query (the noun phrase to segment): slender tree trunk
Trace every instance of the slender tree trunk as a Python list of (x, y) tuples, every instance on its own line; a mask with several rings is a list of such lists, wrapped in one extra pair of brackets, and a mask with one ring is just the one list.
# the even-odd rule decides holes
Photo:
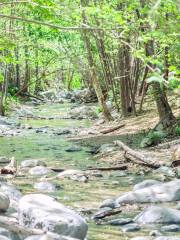
[(35, 86), (35, 94), (38, 94), (41, 90), (42, 92), (41, 79), (39, 76), (39, 59), (38, 61), (39, 56), (38, 45), (35, 50), (35, 59), (36, 57), (35, 66), (35, 77), (36, 81)]
[[(102, 109), (103, 114), (106, 120), (110, 121), (113, 120), (113, 119), (107, 106), (106, 103), (103, 93), (101, 88), (100, 83), (97, 76), (95, 65), (93, 57), (93, 55), (91, 47), (90, 39), (87, 33), (87, 30), (83, 30), (82, 33), (82, 35), (87, 52), (88, 56), (88, 61), (90, 69), (91, 77), (93, 86), (95, 90), (98, 100), (99, 104)], [(83, 23), (86, 24), (87, 24), (86, 15), (85, 17), (85, 12), (86, 11), (82, 10), (82, 15)], [(86, 1), (82, 0), (81, 0), (81, 4), (82, 6), (86, 6)]]
[(19, 60), (19, 47), (18, 45), (15, 49), (15, 57), (17, 62), (15, 66), (15, 70), (16, 68), (15, 73), (16, 71), (15, 78), (15, 85), (19, 90), (20, 86), (20, 66), (18, 62)]
[(27, 93), (28, 91), (28, 86), (30, 78), (30, 74), (29, 63), (29, 50), (27, 45), (24, 46), (25, 60), (25, 74), (24, 83), (23, 92)]
[[(173, 114), (170, 105), (169, 105), (165, 90), (160, 85), (158, 82), (154, 82), (152, 85), (153, 90), (154, 98), (156, 102), (158, 112), (160, 120), (160, 123), (163, 125), (164, 129), (165, 129), (171, 126), (175, 123), (176, 119)], [(149, 56), (153, 56), (154, 54), (154, 42), (155, 41), (151, 40), (147, 43), (146, 48), (146, 55)], [(155, 66), (151, 64), (152, 67), (155, 68)]]

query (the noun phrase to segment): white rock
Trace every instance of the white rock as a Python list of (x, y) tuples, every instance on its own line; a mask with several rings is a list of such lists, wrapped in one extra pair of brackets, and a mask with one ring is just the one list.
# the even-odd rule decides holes
[(144, 181), (139, 183), (134, 186), (133, 191), (134, 191), (148, 187), (159, 184), (161, 184), (161, 182), (156, 180), (148, 179), (149, 180), (144, 180)]
[(0, 240), (11, 240), (11, 239), (5, 236), (1, 235), (0, 236)]
[(0, 156), (0, 164), (3, 164), (10, 163), (10, 159), (6, 157), (2, 156), (1, 158)]
[(147, 237), (146, 235), (146, 237), (141, 236), (139, 237), (135, 237), (130, 239), (133, 240), (152, 240), (152, 238), (151, 237)]
[(28, 159), (30, 160), (25, 160), (21, 162), (21, 167), (27, 168), (25, 167), (29, 168), (28, 167), (30, 168), (38, 166), (42, 166), (46, 167), (46, 163), (43, 161), (39, 159)]
[(19, 204), (19, 220), (20, 224), (24, 226), (33, 228), (37, 228), (41, 227), (44, 231), (50, 231), (62, 235), (73, 237), (81, 240), (85, 239), (87, 232), (87, 225), (81, 216), (66, 207), (58, 202), (53, 198), (43, 194), (32, 194), (24, 196), (20, 199)]
[(160, 223), (165, 224), (173, 224), (180, 223), (180, 211), (175, 209), (163, 207), (155, 206), (151, 206), (145, 209), (145, 210), (135, 217), (134, 221), (141, 224), (153, 224), (151, 223), (158, 224)]
[(1, 191), (3, 192), (9, 197), (10, 201), (10, 207), (15, 208), (13, 209), (17, 209), (18, 202), (19, 200), (22, 196), (21, 192), (14, 186), (9, 184), (3, 183), (0, 188)]
[(51, 183), (47, 182), (39, 182), (34, 184), (34, 188), (40, 191), (43, 191), (52, 192), (56, 190), (55, 186)]
[(180, 237), (170, 236), (162, 236), (155, 239), (156, 240), (180, 240)]
[(69, 178), (70, 176), (77, 175), (84, 175), (84, 172), (79, 170), (69, 169), (70, 170), (66, 170), (58, 174), (58, 178)]
[(43, 166), (37, 166), (35, 167), (34, 167), (29, 170), (29, 174), (31, 175), (35, 175), (36, 176), (48, 174), (52, 172), (51, 170)]
[(159, 184), (129, 192), (125, 194), (124, 194), (116, 199), (116, 206), (118, 206), (120, 204), (125, 204), (142, 203), (146, 203), (165, 202), (176, 201), (180, 200), (180, 179), (166, 183), (160, 184)]
[(0, 213), (1, 211), (5, 211), (9, 208), (10, 202), (9, 197), (4, 193), (1, 191), (0, 194)]
[(77, 239), (69, 237), (62, 236), (54, 234), (53, 236), (49, 235), (51, 236), (47, 235), (36, 235), (27, 237), (25, 240), (77, 240)]

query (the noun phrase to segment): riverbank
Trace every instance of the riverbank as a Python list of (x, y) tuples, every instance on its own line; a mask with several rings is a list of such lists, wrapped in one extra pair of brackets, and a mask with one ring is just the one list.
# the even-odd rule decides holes
[[(134, 202), (124, 202), (120, 204), (123, 206), (117, 206), (120, 211), (116, 215), (112, 215), (98, 218), (107, 212), (112, 213), (114, 210), (114, 202), (118, 197), (132, 191), (135, 185), (146, 180), (158, 181), (157, 184), (162, 184), (159, 191), (163, 191), (164, 182), (172, 182), (172, 186), (177, 186), (177, 182), (173, 182), (177, 177), (173, 169), (167, 168), (161, 168), (160, 172), (147, 168), (138, 167), (124, 161), (124, 152), (114, 145), (109, 145), (109, 139), (117, 140), (111, 132), (106, 136), (102, 134), (98, 136), (99, 142), (92, 136), (93, 141), (89, 144), (87, 139), (83, 139), (83, 144), (75, 143), (69, 140), (73, 137), (79, 138), (79, 135), (93, 124), (93, 120), (83, 119), (75, 119), (67, 118), (67, 112), (71, 105), (65, 104), (45, 104), (34, 107), (32, 106), (28, 107), (28, 111), (32, 113), (34, 117), (21, 116), (17, 118), (20, 123), (19, 129), (19, 133), (12, 136), (7, 135), (0, 138), (0, 142), (1, 146), (0, 155), (8, 158), (15, 157), (18, 163), (18, 170), (15, 176), (1, 176), (1, 181), (6, 179), (7, 183), (17, 187), (21, 194), (26, 195), (32, 193), (42, 193), (56, 198), (61, 203), (79, 213), (87, 222), (89, 227), (88, 234), (88, 240), (105, 240), (111, 237), (115, 240), (120, 240), (131, 239), (135, 236), (146, 236), (156, 234), (157, 230), (162, 235), (179, 236), (179, 231), (176, 225), (176, 232), (172, 234), (171, 230), (163, 231), (162, 227), (171, 224), (167, 223), (152, 223), (145, 226), (140, 223), (135, 222), (134, 217), (136, 216), (148, 206), (156, 201), (140, 203), (135, 198)], [(179, 200), (178, 198), (179, 190), (177, 189), (176, 194), (171, 194), (177, 196), (177, 200), (173, 197), (169, 203), (165, 201), (162, 206), (177, 209)], [(168, 149), (163, 150), (158, 150), (159, 154), (158, 158), (162, 158), (162, 154), (170, 159), (171, 153)], [(111, 167), (116, 167), (122, 164), (126, 164), (127, 168), (123, 170), (105, 170)], [(151, 199), (151, 195), (154, 190), (149, 188), (146, 193), (148, 199)], [(127, 138), (128, 127), (123, 139), (131, 140), (131, 138)], [(116, 219), (121, 219), (118, 224), (111, 224)], [(129, 230), (123, 230), (130, 224), (137, 224), (129, 226)], [(118, 130), (119, 131), (125, 131), (126, 127)], [(106, 125), (100, 125), (101, 130)], [(92, 168), (101, 169), (103, 170), (92, 170)], [(125, 219), (123, 225), (121, 218)], [(152, 187), (149, 183), (146, 187)], [(138, 141), (139, 137), (133, 139)], [(103, 144), (108, 142), (108, 146)], [(31, 164), (27, 162), (31, 159)], [(150, 238), (155, 239), (152, 235)], [(103, 141), (107, 138), (107, 142)]]

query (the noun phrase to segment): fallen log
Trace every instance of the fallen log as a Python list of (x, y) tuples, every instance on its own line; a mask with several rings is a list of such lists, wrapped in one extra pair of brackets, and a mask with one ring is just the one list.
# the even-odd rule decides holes
[(122, 212), (122, 210), (118, 208), (118, 209), (107, 210), (100, 213), (98, 213), (93, 216), (93, 220), (97, 220), (104, 219), (106, 217), (112, 216), (118, 214)]
[(115, 166), (117, 167), (113, 166), (115, 167), (90, 167), (85, 170), (93, 170), (91, 171), (95, 170), (104, 171), (108, 171), (115, 170), (113, 171), (120, 170), (127, 170), (128, 166), (127, 168), (127, 165), (123, 164), (125, 165)]
[(154, 161), (155, 160), (144, 155), (138, 151), (136, 151), (132, 149), (123, 143), (124, 142), (118, 141), (113, 142), (118, 146), (122, 148), (125, 151), (124, 156), (127, 159), (135, 163), (136, 164), (143, 165), (151, 168), (156, 169), (160, 167), (160, 164), (159, 164)]
[(52, 240), (50, 239), (57, 240), (78, 240), (76, 239), (64, 236), (61, 236), (55, 233), (51, 232), (47, 232), (40, 229), (37, 229), (29, 228), (19, 225), (17, 219), (4, 216), (0, 216), (0, 227), (4, 228), (14, 233), (22, 235), (25, 237), (27, 237), (33, 235), (41, 235), (45, 237), (41, 239), (43, 239)]
[(65, 169), (57, 168), (52, 168), (51, 166), (50, 170), (52, 170), (54, 172), (60, 173), (65, 171)]
[(123, 124), (110, 128), (100, 131), (100, 133), (105, 134), (107, 134), (117, 130), (125, 126), (125, 124)]

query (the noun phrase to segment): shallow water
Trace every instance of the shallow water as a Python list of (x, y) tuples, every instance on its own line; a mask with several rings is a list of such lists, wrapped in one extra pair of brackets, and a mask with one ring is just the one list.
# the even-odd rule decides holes
[[(11, 137), (6, 137), (0, 138), (0, 156), (5, 155), (10, 157), (14, 156), (19, 162), (25, 159), (44, 159), (49, 166), (57, 167), (67, 169), (85, 169), (89, 166), (103, 166), (107, 164), (97, 162), (90, 153), (86, 152), (89, 147), (82, 147), (82, 151), (69, 153), (64, 150), (75, 143), (70, 142), (63, 136), (59, 136), (49, 133), (36, 133), (31, 131), (19, 136)], [(52, 180), (58, 186), (58, 190), (51, 195), (55, 196), (61, 202), (68, 206), (72, 207), (78, 211), (83, 208), (98, 208), (101, 202), (106, 199), (115, 197), (122, 193), (130, 190), (133, 184), (142, 180), (142, 177), (133, 175), (128, 173), (126, 177), (119, 177), (115, 176), (115, 172), (103, 173), (103, 177), (99, 178), (95, 178), (87, 183), (71, 181), (72, 180)], [(136, 233), (130, 233), (126, 234), (122, 233), (119, 227), (113, 227), (105, 224), (97, 225), (88, 217), (87, 221), (89, 225), (88, 240), (106, 240), (110, 238), (113, 240), (124, 240), (129, 239), (133, 236), (144, 234), (144, 230)], [(51, 128), (60, 128), (85, 127), (90, 126), (91, 122), (88, 120), (81, 120), (83, 121), (69, 119), (47, 120), (42, 120), (22, 119), (21, 122), (36, 127), (42, 127), (47, 126)], [(54, 116), (59, 117), (65, 116), (69, 105), (55, 104), (57, 105), (43, 105), (35, 108), (33, 111), (37, 116)], [(33, 185), (38, 179), (26, 175), (26, 177), (18, 177), (11, 181), (15, 184), (22, 190), (24, 194), (35, 192)], [(115, 216), (116, 218), (124, 216), (133, 216), (139, 211), (136, 209), (132, 212), (130, 208), (126, 213), (120, 214)]]

